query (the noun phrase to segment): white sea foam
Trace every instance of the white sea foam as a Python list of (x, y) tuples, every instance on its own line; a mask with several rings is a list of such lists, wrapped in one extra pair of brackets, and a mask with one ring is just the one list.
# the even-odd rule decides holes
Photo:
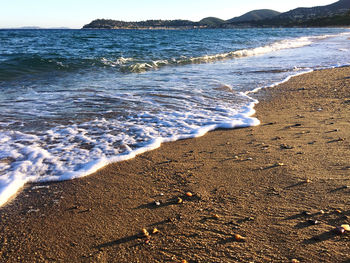
[(104, 58), (103, 59), (102, 57), (100, 61), (105, 65), (113, 67), (120, 66), (127, 63), (134, 60), (132, 59), (134, 58), (127, 58), (121, 57), (119, 58), (114, 61)]
[(304, 69), (304, 70), (295, 74), (291, 75), (290, 75), (283, 80), (279, 82), (276, 82), (270, 85), (259, 87), (254, 89), (250, 91), (245, 92), (244, 94), (247, 95), (251, 94), (256, 93), (263, 89), (276, 87), (277, 86), (290, 80), (291, 78), (308, 73), (310, 73), (314, 71), (313, 69)]
[[(213, 124), (201, 126), (199, 122), (188, 118), (197, 118), (185, 113), (177, 112), (169, 113), (167, 120), (151, 115), (153, 121), (138, 127), (136, 120), (131, 120), (130, 124), (141, 137), (148, 142), (143, 146), (137, 147), (133, 150), (126, 145), (134, 145), (138, 139), (126, 133), (114, 135), (104, 132), (118, 124), (102, 119), (80, 125), (73, 125), (68, 127), (52, 129), (41, 135), (33, 135), (16, 132), (1, 132), (0, 160), (16, 160), (5, 164), (0, 171), (0, 205), (2, 205), (21, 188), (28, 182), (39, 182), (57, 180), (67, 180), (85, 176), (93, 173), (110, 163), (121, 161), (133, 158), (137, 155), (159, 147), (161, 143), (202, 136), (209, 131), (220, 128), (230, 128), (254, 126), (259, 124), (259, 120), (250, 116), (254, 114), (254, 105), (258, 101), (254, 101), (232, 116), (235, 111), (226, 110), (227, 116), (220, 121), (212, 120)], [(120, 141), (121, 145), (125, 145), (125, 150), (122, 154), (112, 146), (116, 141)], [(45, 142), (51, 142), (50, 148), (44, 150)], [(170, 127), (176, 122), (184, 127)], [(93, 126), (95, 135), (86, 129)], [(91, 145), (91, 150), (84, 149), (83, 145)], [(158, 122), (158, 131), (154, 126), (154, 121)], [(202, 114), (198, 112), (197, 117)], [(139, 118), (147, 116), (146, 114)]]
[(147, 63), (143, 62), (130, 65), (126, 66), (127, 69), (132, 72), (141, 72), (146, 71), (152, 69), (157, 69), (163, 66), (168, 65), (178, 65), (193, 64), (208, 63), (223, 60), (230, 59), (234, 59), (255, 56), (262, 55), (275, 52), (281, 50), (289, 49), (298, 48), (310, 45), (316, 41), (322, 40), (328, 38), (345, 35), (349, 35), (350, 33), (342, 33), (340, 34), (332, 35), (330, 34), (318, 36), (303, 37), (287, 39), (275, 42), (271, 44), (255, 48), (238, 50), (229, 52), (212, 55), (206, 55), (198, 57), (189, 57), (183, 56), (179, 59), (167, 60), (160, 60), (152, 61)]

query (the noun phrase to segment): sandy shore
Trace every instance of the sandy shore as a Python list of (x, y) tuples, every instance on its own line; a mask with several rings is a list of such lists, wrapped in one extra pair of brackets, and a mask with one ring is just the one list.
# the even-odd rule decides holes
[(255, 95), (261, 102), (257, 106), (257, 116), (263, 124), (253, 128), (214, 131), (200, 138), (180, 141), (163, 145), (160, 149), (146, 153), (132, 160), (110, 165), (93, 175), (77, 180), (47, 184), (29, 185), (11, 202), (0, 210), (0, 262), (293, 262), (350, 262), (350, 232), (340, 235), (334, 232), (335, 227), (350, 223), (350, 67), (315, 72), (296, 77), (277, 87), (261, 91)]

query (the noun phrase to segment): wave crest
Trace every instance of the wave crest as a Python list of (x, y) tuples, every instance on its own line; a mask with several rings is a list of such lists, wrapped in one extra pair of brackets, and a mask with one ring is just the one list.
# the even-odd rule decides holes
[[(21, 54), (15, 55), (3, 60), (0, 64), (0, 80), (7, 80), (21, 76), (31, 74), (35, 74), (46, 73), (54, 71), (90, 70), (99, 67), (103, 68), (108, 67), (114, 68), (124, 73), (139, 73), (151, 70), (155, 70), (167, 66), (174, 66), (191, 64), (212, 63), (218, 61), (229, 59), (236, 59), (246, 57), (261, 55), (274, 52), (285, 49), (289, 49), (302, 47), (323, 39), (336, 36), (337, 35), (320, 35), (322, 36), (303, 37), (278, 41), (267, 45), (249, 49), (236, 50), (224, 53), (194, 57), (181, 56), (177, 58), (165, 59), (158, 59), (150, 60), (140, 58), (122, 57), (114, 59), (102, 57), (98, 58), (73, 58), (56, 56), (48, 57), (45, 55), (25, 55)], [(339, 35), (349, 34), (343, 33)]]
[(283, 40), (267, 45), (250, 49), (246, 49), (231, 51), (226, 53), (222, 53), (211, 55), (207, 55), (196, 57), (182, 57), (178, 59), (164, 60), (160, 60), (144, 62), (140, 62), (123, 66), (122, 69), (123, 72), (131, 72), (138, 73), (150, 70), (158, 69), (164, 66), (171, 65), (175, 66), (178, 65), (195, 64), (210, 63), (223, 60), (230, 59), (234, 59), (253, 56), (261, 55), (285, 49), (297, 48), (305, 46), (310, 45), (315, 41), (330, 37), (332, 35), (323, 35), (325, 36), (311, 37), (302, 37), (294, 39)]

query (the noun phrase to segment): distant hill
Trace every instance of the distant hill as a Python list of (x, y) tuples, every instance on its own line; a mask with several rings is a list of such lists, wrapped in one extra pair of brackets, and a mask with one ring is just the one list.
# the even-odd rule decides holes
[(85, 29), (172, 29), (170, 28), (179, 29), (208, 28), (225, 28), (248, 27), (293, 27), (298, 26), (302, 27), (311, 26), (349, 26), (350, 0), (341, 0), (330, 5), (307, 8), (297, 8), (284, 13), (280, 13), (276, 11), (267, 9), (255, 10), (238, 17), (233, 18), (226, 21), (215, 17), (207, 17), (197, 22), (186, 20), (151, 20), (136, 22), (129, 22), (107, 19), (97, 19), (88, 24), (83, 27)]
[(165, 28), (191, 28), (200, 26), (198, 22), (194, 22), (187, 20), (151, 20), (136, 22), (129, 22), (107, 19), (96, 19), (82, 28), (87, 29), (132, 29)]
[(347, 13), (342, 15), (337, 15), (324, 17), (311, 19), (305, 21), (299, 22), (294, 22), (295, 26), (308, 27), (320, 27), (339, 26), (349, 26), (350, 24), (350, 12)]
[(329, 5), (324, 6), (320, 6), (309, 8), (297, 8), (287, 12), (281, 14), (276, 18), (279, 19), (289, 21), (296, 21), (312, 19), (320, 17), (331, 16), (342, 14), (344, 14), (348, 12), (350, 8), (350, 0), (341, 0), (337, 2)]
[(221, 25), (222, 24), (226, 23), (226, 21), (215, 17), (207, 17), (199, 21), (199, 24), (202, 25), (210, 27), (216, 27)]
[(308, 8), (297, 8), (281, 14), (273, 18), (260, 21), (255, 25), (260, 26), (300, 26), (308, 24), (312, 20), (328, 20), (327, 25), (330, 26), (335, 26), (339, 24), (332, 24), (332, 20), (334, 23), (337, 20), (332, 17), (341, 16), (347, 14), (350, 10), (350, 0), (341, 0), (332, 4), (324, 6), (320, 6)]
[(251, 21), (257, 21), (271, 18), (276, 17), (276, 16), (281, 14), (282, 13), (273, 10), (267, 9), (262, 9), (260, 10), (254, 10), (247, 13), (241, 16), (237, 17), (227, 20), (228, 23), (244, 22)]

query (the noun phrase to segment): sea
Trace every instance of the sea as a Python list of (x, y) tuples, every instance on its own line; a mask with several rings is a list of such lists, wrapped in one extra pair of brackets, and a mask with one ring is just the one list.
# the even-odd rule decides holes
[(141, 153), (160, 147), (162, 143), (201, 136), (212, 130), (223, 128), (229, 129), (259, 125), (259, 120), (253, 117), (254, 107), (258, 101), (255, 94), (259, 89), (270, 88), (289, 79), (293, 76), (316, 70), (350, 65), (350, 30), (345, 28), (293, 28), (251, 29), (140, 30), (0, 30), (0, 205), (4, 204), (27, 183), (68, 180), (88, 175), (112, 162), (127, 160)]

